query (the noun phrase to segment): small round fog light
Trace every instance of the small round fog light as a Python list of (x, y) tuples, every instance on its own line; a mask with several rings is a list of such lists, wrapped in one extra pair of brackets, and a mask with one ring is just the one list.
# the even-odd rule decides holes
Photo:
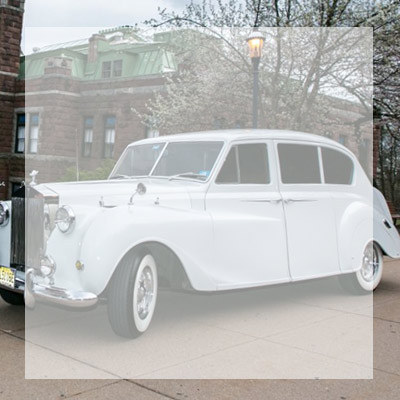
[(46, 256), (41, 260), (40, 271), (43, 277), (49, 277), (49, 278), (53, 276), (56, 270), (56, 264), (54, 260), (49, 256)]

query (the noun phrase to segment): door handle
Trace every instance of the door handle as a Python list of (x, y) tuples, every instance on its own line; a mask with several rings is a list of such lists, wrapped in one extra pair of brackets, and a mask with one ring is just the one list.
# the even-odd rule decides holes
[(300, 198), (288, 198), (283, 200), (285, 204), (291, 203), (294, 202), (310, 202), (317, 201), (316, 199)]

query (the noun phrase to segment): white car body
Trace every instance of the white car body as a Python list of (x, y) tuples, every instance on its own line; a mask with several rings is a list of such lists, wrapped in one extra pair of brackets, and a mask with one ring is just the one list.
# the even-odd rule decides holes
[[(153, 248), (159, 246), (173, 255), (183, 269), (191, 288), (198, 291), (215, 291), (245, 288), (351, 273), (359, 270), (362, 264), (363, 250), (370, 241), (376, 242), (385, 254), (394, 258), (400, 258), (400, 237), (393, 223), (384, 198), (371, 184), (355, 156), (345, 147), (329, 139), (315, 135), (289, 131), (267, 130), (237, 130), (183, 134), (147, 139), (133, 143), (128, 147), (154, 143), (217, 141), (223, 142), (223, 147), (209, 176), (203, 182), (191, 179), (148, 177), (87, 182), (46, 184), (35, 186), (37, 192), (51, 191), (59, 196), (59, 206), (68, 205), (73, 209), (76, 218), (72, 231), (64, 233), (55, 228), (48, 239), (46, 254), (55, 260), (56, 271), (50, 285), (46, 278), (32, 276), (34, 283), (90, 294), (96, 299), (104, 294), (113, 275), (124, 256), (137, 246), (148, 244)], [(267, 145), (270, 180), (268, 184), (218, 184), (216, 179), (232, 146), (248, 143)], [(317, 147), (322, 184), (283, 184), (278, 157), (278, 147), (280, 143), (310, 145)], [(351, 184), (324, 184), (322, 158), (322, 149), (333, 149), (347, 156), (355, 166)], [(9, 265), (10, 252), (2, 247), (0, 265)], [(146, 194), (137, 194), (129, 201), (139, 182), (146, 186)], [(0, 230), (2, 243), (9, 241), (6, 227)], [(80, 269), (75, 268), (78, 260), (84, 267)]]

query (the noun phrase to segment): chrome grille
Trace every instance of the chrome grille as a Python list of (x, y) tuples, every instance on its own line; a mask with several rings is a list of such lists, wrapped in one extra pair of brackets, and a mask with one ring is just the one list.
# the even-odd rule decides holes
[(12, 197), (11, 220), (11, 266), (19, 270), (24, 270), (25, 264), (25, 197)]
[(42, 195), (32, 188), (27, 187), (23, 192), (19, 192), (17, 196), (12, 198), (11, 219), (11, 265), (18, 270), (25, 271), (25, 266), (36, 267), (40, 266), (40, 259), (43, 253), (44, 241), (44, 199)]

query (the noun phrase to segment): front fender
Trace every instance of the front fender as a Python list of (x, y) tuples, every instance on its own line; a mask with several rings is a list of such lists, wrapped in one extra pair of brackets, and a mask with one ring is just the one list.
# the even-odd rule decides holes
[(158, 206), (133, 206), (126, 205), (110, 209), (106, 209), (94, 219), (85, 233), (80, 248), (80, 260), (84, 265), (84, 269), (81, 273), (82, 288), (99, 295), (106, 287), (114, 271), (125, 254), (134, 247), (140, 244), (148, 242), (158, 242), (170, 248), (179, 258), (194, 289), (201, 290), (216, 290), (216, 284), (206, 271), (212, 270), (212, 256), (211, 252), (213, 240), (211, 219), (207, 212), (191, 210), (182, 210)]

